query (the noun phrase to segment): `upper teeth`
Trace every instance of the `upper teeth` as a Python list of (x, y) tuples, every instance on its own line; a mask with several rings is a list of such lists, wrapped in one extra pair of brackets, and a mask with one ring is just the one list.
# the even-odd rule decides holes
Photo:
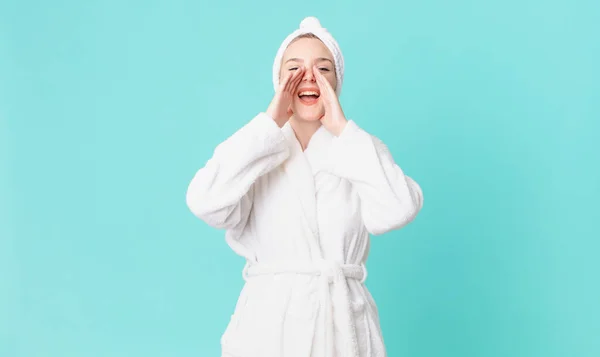
[(318, 93), (313, 91), (304, 91), (299, 94), (300, 96), (311, 95), (318, 96)]

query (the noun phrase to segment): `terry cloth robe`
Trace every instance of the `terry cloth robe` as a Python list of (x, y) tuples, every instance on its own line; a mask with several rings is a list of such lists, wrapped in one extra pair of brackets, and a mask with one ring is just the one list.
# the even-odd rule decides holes
[(193, 213), (212, 227), (225, 230), (226, 243), (248, 262), (242, 274), (246, 280), (228, 325), (221, 338), (222, 357), (380, 357), (386, 355), (376, 304), (364, 284), (370, 235), (379, 235), (406, 225), (414, 218), (422, 207), (423, 197), (420, 185), (403, 173), (382, 141), (362, 130), (354, 121), (349, 121), (339, 137), (335, 137), (322, 126), (316, 131), (303, 152), (289, 122), (281, 128), (266, 113), (260, 113), (216, 148), (212, 156), (194, 176), (187, 190), (187, 204)]

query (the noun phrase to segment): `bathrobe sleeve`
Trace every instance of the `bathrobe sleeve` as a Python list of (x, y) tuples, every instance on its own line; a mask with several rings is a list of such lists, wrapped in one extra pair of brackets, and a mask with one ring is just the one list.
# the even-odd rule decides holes
[(192, 213), (214, 228), (227, 229), (242, 229), (248, 218), (253, 202), (253, 185), (256, 179), (278, 166), (289, 156), (289, 151), (284, 134), (271, 117), (264, 113), (260, 113), (230, 137), (216, 147), (211, 158), (206, 162), (205, 166), (198, 170), (189, 184), (186, 195), (186, 202)]
[(395, 162), (386, 145), (380, 140), (364, 131), (353, 121), (348, 121), (342, 133), (333, 140), (330, 156), (330, 166), (334, 174), (350, 181), (360, 198), (361, 212), (366, 229), (373, 235), (379, 235), (402, 227), (411, 222), (422, 208), (423, 202), (423, 193), (416, 181), (405, 175), (403, 171)]

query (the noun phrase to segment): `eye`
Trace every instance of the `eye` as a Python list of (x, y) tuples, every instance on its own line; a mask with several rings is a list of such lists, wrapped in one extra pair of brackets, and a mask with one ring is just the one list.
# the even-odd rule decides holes
[(325, 67), (320, 67), (322, 68), (318, 68), (322, 71), (329, 72), (330, 70), (329, 69)]
[(289, 71), (293, 71), (298, 69), (298, 67), (293, 67), (289, 68)]

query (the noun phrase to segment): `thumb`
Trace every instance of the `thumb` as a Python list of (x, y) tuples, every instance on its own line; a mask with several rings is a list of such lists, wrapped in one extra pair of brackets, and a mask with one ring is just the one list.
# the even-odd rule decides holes
[(293, 113), (291, 106), (289, 106), (287, 110), (287, 114), (289, 118), (290, 117), (294, 114)]

